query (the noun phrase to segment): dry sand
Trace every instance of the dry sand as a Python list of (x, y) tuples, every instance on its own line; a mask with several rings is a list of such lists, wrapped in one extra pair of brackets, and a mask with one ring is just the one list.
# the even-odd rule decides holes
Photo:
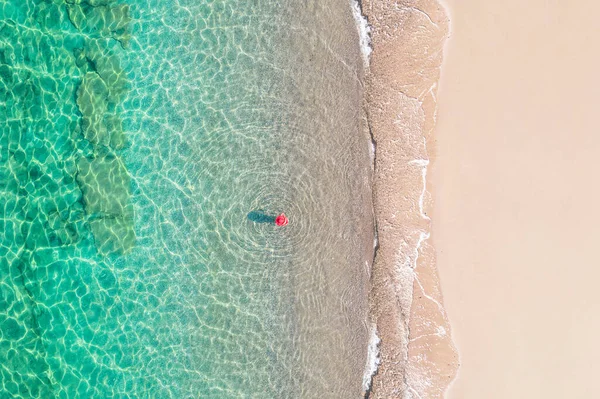
[(373, 182), (375, 215), (378, 227), (379, 247), (372, 270), (371, 289), (371, 315), (381, 341), (379, 345), (381, 363), (373, 380), (369, 397), (385, 399), (404, 398), (440, 398), (456, 372), (457, 357), (450, 338), (450, 330), (442, 302), (435, 263), (435, 254), (428, 242), (431, 220), (427, 215), (431, 207), (430, 197), (425, 190), (426, 175), (434, 146), (432, 134), (435, 123), (436, 93), (442, 59), (443, 45), (448, 33), (447, 15), (436, 1), (413, 1), (363, 0), (362, 9), (371, 26), (373, 51), (366, 86), (366, 106), (370, 129), (376, 145), (375, 173)]
[(600, 276), (600, 190), (599, 177), (600, 130), (598, 126), (600, 82), (600, 1), (561, 2), (544, 0), (495, 2), (476, 0), (446, 0), (450, 12), (451, 34), (443, 65), (436, 132), (437, 158), (432, 175), (434, 190), (433, 236), (445, 300), (461, 362), (458, 376), (447, 395), (447, 399), (566, 398), (600, 398), (600, 385), (595, 381), (600, 372), (600, 298), (596, 290)]

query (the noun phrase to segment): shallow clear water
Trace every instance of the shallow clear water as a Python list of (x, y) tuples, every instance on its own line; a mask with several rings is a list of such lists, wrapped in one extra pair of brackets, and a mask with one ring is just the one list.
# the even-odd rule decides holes
[[(1, 397), (75, 398), (79, 397), (238, 398), (352, 397), (360, 393), (361, 374), (366, 356), (366, 262), (372, 240), (367, 139), (359, 125), (361, 98), (361, 61), (350, 9), (344, 0), (332, 3), (260, 1), (96, 1), (26, 0), (0, 3), (0, 190), (0, 383)], [(258, 210), (272, 216), (285, 210), (291, 225), (281, 228), (248, 220), (247, 213)]]

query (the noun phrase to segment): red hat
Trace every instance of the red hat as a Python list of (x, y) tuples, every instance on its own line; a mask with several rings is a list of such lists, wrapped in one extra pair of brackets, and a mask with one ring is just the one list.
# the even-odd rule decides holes
[(286, 217), (284, 213), (281, 213), (281, 214), (277, 216), (275, 220), (275, 224), (278, 226), (284, 226), (288, 224), (289, 222), (288, 218)]

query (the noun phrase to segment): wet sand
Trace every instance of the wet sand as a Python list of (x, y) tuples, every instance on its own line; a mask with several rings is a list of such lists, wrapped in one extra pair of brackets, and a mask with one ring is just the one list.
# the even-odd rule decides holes
[(600, 370), (597, 360), (600, 356), (600, 300), (596, 291), (600, 274), (597, 248), (600, 241), (600, 187), (597, 176), (600, 147), (598, 123), (600, 52), (600, 2), (585, 1), (574, 4), (536, 0), (525, 3), (512, 0), (499, 4), (489, 2), (446, 0), (450, 11), (451, 33), (442, 69), (436, 134), (438, 156), (431, 175), (434, 191), (433, 233), (445, 302), (461, 361), (460, 373), (447, 394), (447, 399), (564, 398), (600, 398), (600, 386), (594, 381)]
[(450, 336), (450, 330), (443, 306), (435, 264), (435, 254), (429, 240), (431, 220), (428, 215), (432, 205), (427, 184), (427, 171), (434, 158), (433, 130), (435, 123), (437, 83), (439, 78), (444, 43), (448, 33), (448, 18), (443, 8), (436, 1), (402, 1), (395, 3), (383, 0), (366, 0), (362, 2), (362, 12), (368, 19), (371, 30), (373, 52), (366, 80), (366, 105), (370, 130), (376, 146), (375, 170), (373, 183), (375, 216), (377, 222), (379, 245), (372, 270), (370, 302), (372, 319), (380, 339), (379, 348), (380, 363), (368, 394), (369, 398), (440, 398), (456, 372), (457, 358)]

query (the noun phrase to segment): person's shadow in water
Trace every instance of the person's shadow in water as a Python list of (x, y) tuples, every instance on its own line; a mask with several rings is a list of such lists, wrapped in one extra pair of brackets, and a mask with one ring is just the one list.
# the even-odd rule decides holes
[(266, 214), (264, 211), (260, 210), (254, 210), (250, 212), (249, 212), (247, 216), (248, 219), (253, 222), (258, 223), (266, 223), (275, 224), (276, 216)]

